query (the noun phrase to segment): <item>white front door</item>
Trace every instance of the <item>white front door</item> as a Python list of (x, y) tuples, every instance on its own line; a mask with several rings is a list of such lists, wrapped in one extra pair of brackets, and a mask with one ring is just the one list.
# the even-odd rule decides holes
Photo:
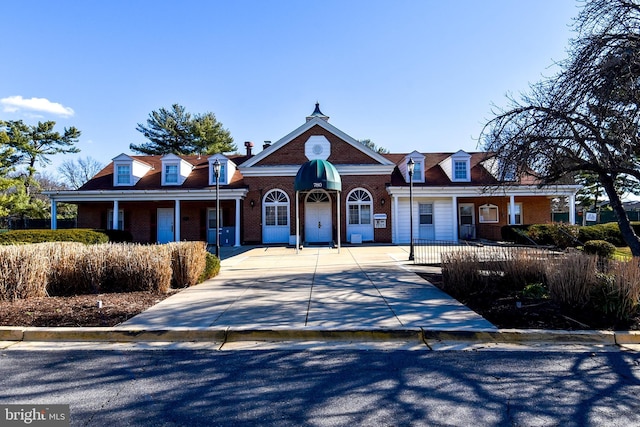
[(158, 243), (165, 243), (169, 242), (174, 241), (174, 208), (157, 208), (157, 239)]
[(429, 240), (435, 240), (435, 233), (433, 217), (433, 203), (419, 203), (419, 238)]
[(471, 240), (475, 239), (475, 208), (474, 204), (465, 203), (461, 203), (459, 206), (459, 214), (458, 218), (459, 222), (459, 238), (463, 240)]
[(332, 227), (331, 204), (328, 194), (322, 191), (312, 191), (307, 197), (305, 203), (305, 228), (304, 235), (306, 243), (321, 243), (332, 242)]

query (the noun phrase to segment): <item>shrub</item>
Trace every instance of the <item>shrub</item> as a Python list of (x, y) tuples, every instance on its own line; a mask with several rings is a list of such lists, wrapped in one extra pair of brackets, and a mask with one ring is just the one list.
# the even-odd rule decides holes
[(591, 255), (596, 255), (608, 259), (612, 257), (616, 250), (616, 247), (612, 244), (606, 241), (602, 240), (589, 240), (584, 245), (584, 252)]
[(95, 231), (104, 234), (108, 237), (108, 241), (114, 243), (130, 243), (134, 240), (131, 232), (122, 230), (113, 230), (93, 230)]
[(620, 232), (618, 224), (615, 221), (610, 223), (580, 227), (579, 232), (578, 239), (583, 242), (586, 242), (590, 240), (604, 240), (616, 246), (627, 246)]
[(63, 229), (61, 230), (12, 230), (8, 232), (0, 234), (0, 244), (32, 243), (55, 242), (63, 241), (76, 242), (87, 244), (107, 243), (108, 239), (107, 235), (93, 230), (83, 229)]
[(519, 244), (528, 245), (532, 245), (532, 240), (528, 236), (527, 232), (530, 226), (526, 225), (506, 225), (501, 228), (501, 236), (502, 240)]
[(171, 263), (173, 272), (172, 287), (179, 288), (192, 286), (198, 283), (201, 275), (205, 268), (206, 264), (206, 242), (173, 242), (166, 245), (169, 249), (171, 254)]
[(208, 252), (206, 254), (206, 260), (205, 267), (199, 279), (199, 283), (203, 282), (215, 276), (219, 273), (220, 269), (220, 262), (219, 258), (212, 254)]
[(554, 223), (552, 224), (535, 224), (530, 226), (527, 230), (527, 236), (538, 244), (541, 245), (553, 245), (561, 248), (574, 247), (579, 244), (578, 238), (577, 240), (579, 230), (578, 226), (561, 223)]

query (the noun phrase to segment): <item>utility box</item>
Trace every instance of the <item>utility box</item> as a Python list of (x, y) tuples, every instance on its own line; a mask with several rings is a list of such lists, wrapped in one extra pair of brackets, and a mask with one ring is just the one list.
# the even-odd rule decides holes
[(379, 229), (377, 228), (381, 228), (383, 229), (387, 227), (386, 223), (387, 221), (387, 215), (385, 214), (374, 214), (374, 228)]

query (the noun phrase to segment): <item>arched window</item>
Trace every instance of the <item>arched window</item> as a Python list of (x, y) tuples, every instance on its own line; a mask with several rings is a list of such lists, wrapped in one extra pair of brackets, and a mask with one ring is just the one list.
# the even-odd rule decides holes
[(366, 225), (372, 223), (372, 217), (371, 213), (372, 209), (372, 198), (369, 192), (363, 189), (356, 189), (349, 193), (347, 200), (348, 218), (348, 224), (357, 225)]
[(265, 215), (265, 225), (270, 226), (284, 226), (288, 225), (289, 201), (288, 196), (282, 190), (273, 190), (266, 194), (264, 201)]

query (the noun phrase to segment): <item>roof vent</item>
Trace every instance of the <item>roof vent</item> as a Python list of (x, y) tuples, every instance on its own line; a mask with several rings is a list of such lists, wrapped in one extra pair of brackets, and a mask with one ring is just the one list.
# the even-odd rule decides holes
[(269, 140), (265, 141), (264, 140), (263, 149), (264, 150), (270, 147), (271, 145), (271, 141), (267, 141)]

